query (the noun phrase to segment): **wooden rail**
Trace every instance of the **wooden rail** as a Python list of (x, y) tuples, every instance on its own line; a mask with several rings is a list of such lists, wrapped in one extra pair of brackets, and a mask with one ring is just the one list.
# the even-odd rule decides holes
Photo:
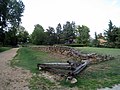
[(75, 62), (67, 61), (67, 63), (49, 63), (37, 64), (37, 68), (40, 70), (44, 70), (54, 73), (58, 73), (62, 75), (66, 76), (70, 78), (71, 77), (72, 78), (79, 74), (80, 73), (84, 70), (85, 70), (85, 68), (89, 65), (90, 61), (89, 60), (85, 60), (81, 62)]

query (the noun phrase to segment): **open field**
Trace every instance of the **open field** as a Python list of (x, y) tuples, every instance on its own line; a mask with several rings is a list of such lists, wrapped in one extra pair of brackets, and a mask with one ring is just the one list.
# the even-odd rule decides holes
[[(115, 59), (113, 60), (108, 61), (99, 63), (100, 64), (95, 64), (91, 65), (83, 72), (79, 75), (77, 77), (78, 82), (75, 84), (69, 84), (71, 83), (64, 81), (66, 80), (60, 80), (60, 85), (64, 86), (65, 87), (77, 87), (81, 90), (96, 90), (98, 88), (106, 87), (110, 87), (116, 84), (119, 84), (120, 82), (120, 49), (116, 49), (102, 48), (82, 47), (78, 47), (77, 49), (84, 53), (96, 53), (104, 55), (111, 55), (115, 57)], [(53, 62), (54, 61), (59, 62), (66, 61), (67, 58), (59, 57), (53, 55), (46, 52), (43, 52), (34, 50), (24, 47), (25, 48), (21, 48), (18, 52), (18, 55), (12, 60), (11, 65), (14, 66), (16, 65), (24, 68), (29, 70), (34, 73), (39, 73), (39, 72), (36, 68), (37, 63), (49, 62)], [(51, 82), (47, 83), (49, 81), (41, 79), (40, 80), (37, 76), (37, 80), (36, 77), (33, 77), (30, 81), (31, 90), (35, 90), (39, 89), (35, 87), (39, 87), (40, 82), (42, 83), (46, 83), (46, 86), (55, 85)], [(42, 82), (45, 81), (47, 82)]]

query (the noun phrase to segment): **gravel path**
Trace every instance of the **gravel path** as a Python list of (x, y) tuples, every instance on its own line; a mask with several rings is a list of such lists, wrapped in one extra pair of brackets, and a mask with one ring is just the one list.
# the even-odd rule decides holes
[(11, 49), (7, 51), (0, 53), (0, 90), (29, 90), (28, 85), (29, 84), (27, 80), (32, 76), (30, 72), (26, 70), (24, 70), (20, 68), (16, 67), (14, 68), (10, 67), (10, 60), (12, 60), (14, 56), (15, 56), (17, 51), (19, 48), (14, 48), (12, 49)]

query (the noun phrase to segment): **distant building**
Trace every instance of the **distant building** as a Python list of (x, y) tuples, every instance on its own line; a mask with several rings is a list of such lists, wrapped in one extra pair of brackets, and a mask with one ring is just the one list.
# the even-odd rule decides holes
[(103, 44), (107, 43), (107, 41), (103, 39), (98, 39), (100, 45), (105, 45)]

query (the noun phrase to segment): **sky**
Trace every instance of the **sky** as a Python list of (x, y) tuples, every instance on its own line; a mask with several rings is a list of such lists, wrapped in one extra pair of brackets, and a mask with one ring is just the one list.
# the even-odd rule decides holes
[(94, 37), (94, 33), (97, 32), (97, 34), (102, 33), (108, 28), (108, 24), (109, 20), (112, 20), (113, 24), (119, 27), (120, 25), (120, 0), (22, 0), (25, 5), (25, 8), (22, 19), (22, 26), (24, 26), (27, 31), (31, 34), (32, 33), (34, 29), (34, 25), (38, 24), (42, 25), (45, 30), (50, 26), (56, 28), (59, 22), (62, 25), (66, 23), (66, 21), (71, 21), (69, 22), (75, 21), (76, 25), (85, 25), (90, 28), (90, 33), (91, 37)]

